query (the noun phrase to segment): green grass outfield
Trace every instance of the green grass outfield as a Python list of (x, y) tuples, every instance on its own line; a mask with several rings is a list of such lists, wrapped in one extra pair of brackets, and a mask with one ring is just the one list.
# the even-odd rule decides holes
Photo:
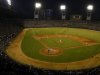
[[(43, 61), (52, 62), (61, 63), (72, 62), (79, 61), (90, 58), (93, 56), (95, 56), (95, 55), (100, 53), (100, 44), (98, 44), (91, 46), (85, 46), (79, 42), (78, 41), (74, 41), (70, 39), (62, 38), (64, 37), (60, 38), (51, 38), (43, 39), (39, 41), (39, 40), (36, 39), (32, 36), (43, 35), (49, 35), (53, 34), (51, 35), (59, 34), (68, 35), (72, 35), (82, 37), (96, 41), (98, 43), (100, 43), (100, 31), (96, 31), (83, 29), (73, 28), (32, 28), (28, 30), (25, 34), (24, 38), (23, 38), (21, 46), (23, 53), (29, 57), (31, 57), (31, 58)], [(63, 54), (56, 56), (46, 56), (41, 54), (40, 51), (40, 50), (45, 48), (44, 45), (41, 44), (40, 41), (42, 42), (49, 46), (50, 47), (55, 47), (63, 50)], [(55, 41), (59, 40), (61, 39), (65, 42), (62, 45), (55, 42)], [(66, 49), (66, 47), (69, 48), (68, 47), (70, 48), (72, 45), (72, 47), (77, 46), (82, 46), (78, 48), (75, 48), (71, 49)]]

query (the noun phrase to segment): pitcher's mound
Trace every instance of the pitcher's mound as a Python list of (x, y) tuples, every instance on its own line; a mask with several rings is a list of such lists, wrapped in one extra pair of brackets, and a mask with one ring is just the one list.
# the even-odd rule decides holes
[(48, 48), (47, 49), (43, 49), (39, 52), (43, 55), (48, 56), (56, 56), (61, 55), (63, 51), (56, 48)]

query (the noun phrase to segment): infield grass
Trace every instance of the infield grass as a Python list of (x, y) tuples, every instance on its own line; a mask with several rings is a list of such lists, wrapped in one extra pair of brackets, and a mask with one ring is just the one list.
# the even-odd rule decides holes
[[(67, 38), (62, 38), (64, 37), (60, 38), (62, 37), (58, 38), (60, 37), (57, 37), (53, 38), (49, 38), (41, 39), (40, 41), (47, 45), (47, 46), (51, 48), (55, 48), (64, 49), (73, 47), (82, 46), (82, 44), (78, 42)], [(62, 43), (60, 43), (60, 41), (61, 39)]]

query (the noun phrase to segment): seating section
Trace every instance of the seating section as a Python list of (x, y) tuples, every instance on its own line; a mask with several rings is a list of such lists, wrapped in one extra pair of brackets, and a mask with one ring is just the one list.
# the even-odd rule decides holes
[[(64, 70), (58, 71), (52, 70), (48, 70), (41, 68), (37, 68), (30, 66), (21, 64), (12, 60), (13, 59), (9, 58), (5, 52), (5, 51), (7, 47), (11, 42), (12, 41), (13, 41), (16, 36), (23, 30), (23, 27), (21, 23), (18, 23), (18, 21), (14, 23), (13, 24), (11, 20), (11, 22), (6, 22), (5, 24), (5, 21), (1, 21), (0, 24), (0, 75), (100, 75), (100, 67), (90, 69), (82, 70), (73, 71), (71, 70), (72, 71)], [(91, 29), (91, 27), (92, 26), (93, 28), (92, 29), (97, 30), (100, 28), (100, 27), (99, 25), (89, 25), (86, 27)], [(68, 27), (75, 27), (74, 25), (76, 24), (76, 23), (72, 24), (69, 24)], [(79, 25), (82, 25), (80, 24), (78, 22), (76, 27), (78, 27), (83, 28)]]
[(64, 21), (58, 20), (52, 21), (54, 20), (46, 21), (39, 21), (27, 20), (22, 21), (24, 22), (23, 26), (26, 28), (35, 27), (39, 28), (42, 27), (40, 28), (49, 27), (67, 27), (80, 28), (90, 29), (95, 30), (99, 30), (100, 32), (100, 22), (98, 21), (89, 22), (85, 21), (76, 21), (68, 20)]

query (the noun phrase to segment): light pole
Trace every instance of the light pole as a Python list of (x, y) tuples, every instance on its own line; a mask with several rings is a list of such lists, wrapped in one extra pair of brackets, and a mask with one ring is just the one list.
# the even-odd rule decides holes
[(38, 20), (39, 18), (39, 11), (42, 6), (43, 5), (39, 2), (36, 2), (35, 5), (34, 18), (34, 19)]
[(66, 18), (66, 12), (65, 14), (66, 9), (66, 5), (60, 5), (60, 9), (62, 14), (62, 20), (65, 20)]
[(12, 0), (6, 0), (9, 6), (9, 10), (10, 9), (12, 4), (11, 1)]
[(92, 13), (92, 12), (94, 8), (94, 6), (92, 5), (88, 5), (87, 8), (87, 21), (91, 21)]

